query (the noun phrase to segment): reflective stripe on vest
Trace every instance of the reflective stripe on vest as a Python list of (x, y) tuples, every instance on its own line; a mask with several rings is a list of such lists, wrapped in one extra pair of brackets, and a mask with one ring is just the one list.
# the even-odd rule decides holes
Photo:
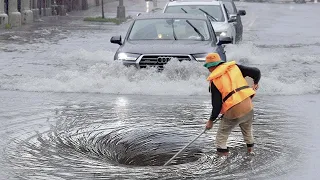
[(234, 60), (230, 62), (224, 63), (220, 65), (211, 73), (207, 79), (208, 81), (213, 82), (221, 94), (222, 96), (223, 102), (221, 112), (221, 114), (223, 114), (229, 109), (235, 105), (241, 102), (245, 99), (255, 94), (255, 91), (251, 88), (249, 87), (247, 82), (244, 78), (240, 70), (236, 64)]

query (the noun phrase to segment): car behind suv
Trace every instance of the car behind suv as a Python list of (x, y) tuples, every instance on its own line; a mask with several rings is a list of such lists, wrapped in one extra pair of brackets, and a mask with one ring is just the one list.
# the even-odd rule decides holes
[(173, 2), (168, 2), (164, 8), (163, 12), (166, 13), (178, 13), (195, 14), (199, 14), (207, 16), (210, 18), (212, 25), (216, 33), (216, 36), (220, 38), (221, 37), (228, 37), (232, 38), (232, 43), (237, 43), (237, 32), (234, 24), (232, 23), (237, 21), (237, 15), (229, 15), (229, 14), (225, 6), (222, 1), (171, 1)]
[(221, 0), (225, 6), (229, 15), (232, 17), (236, 17), (236, 21), (234, 22), (233, 23), (235, 27), (236, 33), (236, 42), (238, 42), (242, 40), (243, 30), (243, 26), (241, 18), (241, 16), (245, 16), (246, 15), (246, 11), (244, 10), (237, 10), (237, 8), (234, 2), (234, 0)]
[(217, 52), (225, 62), (226, 60), (226, 56), (223, 44), (231, 43), (231, 39), (226, 37), (217, 41), (214, 30), (211, 25), (209, 19), (202, 15), (181, 14), (177, 13), (172, 14), (166, 13), (159, 14), (146, 14), (138, 16), (133, 20), (124, 39), (120, 36), (113, 36), (110, 40), (111, 43), (119, 44), (120, 46), (116, 52), (114, 58), (116, 60), (121, 60), (124, 65), (128, 66), (132, 65), (138, 68), (143, 68), (149, 66), (155, 66), (162, 69), (165, 64), (172, 59), (176, 59), (180, 61), (189, 61), (204, 62), (207, 54), (211, 52)]

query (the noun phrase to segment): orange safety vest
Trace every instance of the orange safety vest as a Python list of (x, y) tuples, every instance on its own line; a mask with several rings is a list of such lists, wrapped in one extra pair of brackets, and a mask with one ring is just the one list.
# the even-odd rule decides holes
[(237, 66), (235, 61), (230, 61), (232, 62), (227, 62), (220, 65), (208, 76), (207, 80), (214, 83), (214, 84), (222, 95), (222, 101), (223, 99), (222, 105), (221, 114), (223, 114), (229, 109), (235, 105), (241, 102), (245, 99), (255, 94), (255, 91), (250, 87), (249, 87), (247, 82), (243, 76), (238, 66)]

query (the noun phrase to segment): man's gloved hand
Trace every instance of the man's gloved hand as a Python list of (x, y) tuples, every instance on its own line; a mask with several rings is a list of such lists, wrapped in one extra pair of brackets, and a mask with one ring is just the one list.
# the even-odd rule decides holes
[(253, 84), (252, 88), (254, 89), (252, 90), (256, 90), (254, 91), (258, 90), (259, 86), (258, 84)]
[(209, 120), (208, 120), (206, 124), (206, 129), (208, 130), (212, 128), (213, 126), (213, 121)]

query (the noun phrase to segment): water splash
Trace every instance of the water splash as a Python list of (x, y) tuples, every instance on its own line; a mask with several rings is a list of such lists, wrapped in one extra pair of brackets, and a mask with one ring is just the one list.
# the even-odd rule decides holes
[[(48, 68), (55, 68), (50, 72), (45, 72), (41, 75), (35, 76), (28, 73), (24, 75), (17, 76), (13, 75), (2, 75), (1, 84), (1, 89), (10, 89), (26, 91), (72, 92), (95, 93), (124, 94), (167, 95), (208, 95), (208, 83), (205, 78), (210, 74), (202, 65), (202, 63), (194, 62), (186, 62), (170, 61), (162, 72), (158, 72), (156, 68), (137, 69), (134, 67), (125, 67), (121, 63), (112, 59), (113, 53), (110, 51), (98, 51), (90, 52), (81, 48), (80, 50), (57, 56), (57, 64), (42, 64)], [(274, 94), (287, 95), (311, 93), (318, 93), (320, 90), (320, 84), (318, 68), (320, 67), (320, 60), (316, 54), (310, 54), (302, 56), (293, 49), (283, 51), (281, 47), (262, 47), (252, 44), (242, 44), (238, 46), (229, 46), (227, 50), (229, 60), (235, 60), (237, 63), (257, 67), (261, 70), (262, 76), (258, 93), (267, 95)], [(59, 63), (64, 65), (59, 67)], [(272, 54), (268, 53), (273, 50)]]

